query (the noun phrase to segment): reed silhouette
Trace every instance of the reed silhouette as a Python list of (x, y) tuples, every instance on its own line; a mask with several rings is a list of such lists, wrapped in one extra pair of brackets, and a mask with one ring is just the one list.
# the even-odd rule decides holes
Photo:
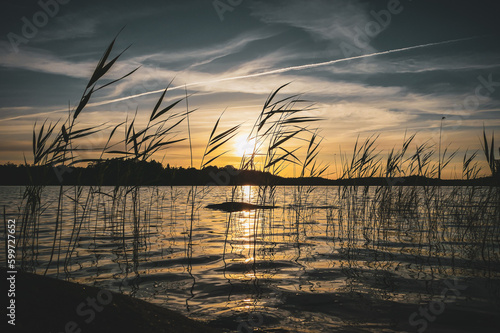
[[(465, 152), (462, 164), (462, 181), (450, 182), (439, 178), (457, 153), (438, 147), (438, 162), (435, 161), (435, 147), (428, 142), (414, 144), (416, 135), (404, 135), (401, 147), (392, 149), (385, 160), (377, 149), (377, 135), (355, 142), (353, 152), (340, 155), (340, 174), (337, 180), (323, 179), (329, 165), (320, 162), (322, 138), (318, 118), (314, 116), (314, 105), (299, 95), (281, 96), (288, 83), (271, 92), (246, 137), (254, 146), (242, 156), (238, 169), (213, 166), (228, 150), (227, 146), (241, 131), (241, 124), (226, 127), (222, 122), (224, 111), (217, 119), (211, 131), (198, 169), (194, 169), (190, 118), (189, 95), (166, 103), (167, 87), (153, 107), (144, 127), (138, 127), (137, 113), (119, 124), (81, 127), (78, 120), (85, 116), (85, 107), (95, 93), (133, 74), (136, 69), (118, 78), (101, 82), (123, 52), (108, 61), (114, 47), (115, 37), (99, 61), (77, 105), (63, 122), (35, 124), (33, 131), (33, 162), (22, 166), (6, 165), (1, 167), (25, 182), (17, 215), (20, 227), (18, 246), (21, 252), (21, 268), (26, 271), (67, 278), (91, 264), (97, 275), (108, 273), (99, 263), (110, 251), (121, 271), (115, 274), (123, 283), (119, 286), (133, 295), (139, 292), (144, 264), (169, 266), (171, 262), (150, 263), (148, 255), (157, 257), (158, 247), (169, 245), (174, 250), (181, 241), (184, 254), (173, 260), (182, 264), (190, 278), (189, 295), (185, 301), (186, 311), (191, 311), (200, 277), (196, 272), (197, 262), (222, 261), (222, 274), (233, 288), (244, 280), (252, 286), (250, 312), (258, 308), (267, 288), (272, 289), (272, 278), (280, 274), (279, 265), (284, 265), (306, 280), (314, 278), (303, 261), (317, 256), (310, 252), (310, 242), (324, 242), (332, 247), (332, 253), (323, 253), (329, 268), (338, 265), (347, 282), (338, 290), (353, 293), (363, 283), (372, 285), (370, 299), (380, 302), (397, 298), (397, 283), (411, 279), (435, 289), (436, 276), (450, 274), (454, 276), (485, 277), (487, 281), (497, 281), (500, 262), (500, 189), (497, 185), (499, 166), (494, 154), (494, 136), (489, 142), (483, 129), (483, 149), (492, 177), (483, 180), (479, 179), (481, 168), (477, 152)], [(196, 247), (201, 245), (201, 216), (205, 208), (223, 210), (225, 215), (219, 253), (213, 257), (197, 257)], [(171, 168), (153, 160), (153, 155), (186, 139), (189, 143), (190, 168)], [(106, 142), (95, 158), (82, 158), (79, 144), (82, 139), (109, 130)], [(212, 195), (211, 174), (225, 171), (230, 175), (225, 197)], [(275, 299), (279, 303), (283, 297), (300, 307), (303, 295), (282, 290)], [(285, 263), (275, 260), (281, 246), (294, 251), (294, 257)], [(298, 168), (300, 177), (289, 179), (281, 176), (286, 168)], [(62, 166), (72, 169), (60, 180), (53, 168)], [(319, 218), (326, 221), (320, 237), (314, 228)], [(45, 214), (53, 209), (53, 222), (49, 227)], [(187, 133), (179, 137), (179, 127), (186, 123)], [(92, 253), (92, 260), (79, 254), (88, 250)], [(334, 298), (330, 289), (324, 299), (330, 302)], [(245, 191), (244, 184), (252, 184), (251, 193)], [(404, 271), (408, 277), (397, 276), (398, 269)], [(58, 184), (56, 195), (49, 185)], [(349, 306), (345, 298), (335, 299)], [(173, 185), (189, 185), (186, 190)], [(443, 190), (445, 184), (457, 185)], [(337, 186), (321, 188), (317, 184)], [(180, 110), (183, 101), (187, 108)]]

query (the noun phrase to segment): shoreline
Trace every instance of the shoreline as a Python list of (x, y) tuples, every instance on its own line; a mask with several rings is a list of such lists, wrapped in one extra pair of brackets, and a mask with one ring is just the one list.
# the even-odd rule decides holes
[[(21, 271), (17, 271), (16, 278), (16, 311), (15, 326), (6, 324), (9, 332), (16, 332), (29, 333), (34, 332), (73, 333), (96, 332), (147, 332), (158, 333), (162, 332), (213, 333), (223, 331), (209, 327), (205, 323), (188, 318), (177, 312), (129, 296), (90, 286), (83, 285)], [(1, 266), (2, 275), (7, 277), (7, 270)]]
[[(35, 332), (62, 333), (108, 332), (187, 333), (211, 333), (236, 331), (229, 328), (232, 322), (218, 319), (212, 322), (217, 328), (210, 327), (207, 323), (188, 318), (177, 312), (125, 295), (94, 287), (29, 273), (19, 271), (16, 275), (16, 326), (8, 325), (8, 332), (30, 333)], [(377, 332), (411, 332), (429, 327), (429, 332), (476, 332), (478, 328), (482, 332), (497, 332), (500, 328), (498, 313), (494, 308), (485, 308), (483, 301), (470, 299), (468, 303), (450, 301), (456, 293), (461, 294), (460, 290), (470, 289), (468, 285), (449, 280), (450, 287), (458, 286), (458, 290), (444, 289), (449, 294), (428, 302), (417, 304), (407, 304), (394, 301), (383, 301), (360, 297), (355, 299), (351, 296), (333, 295), (325, 295), (289, 294), (286, 299), (293, 304), (299, 301), (310, 303), (312, 308), (318, 310), (318, 306), (322, 307), (331, 302), (336, 305), (324, 313), (338, 315), (343, 332), (358, 332), (366, 330)], [(289, 327), (274, 324), (264, 331), (289, 332)], [(7, 269), (0, 267), (2, 274), (7, 275)], [(363, 305), (356, 304), (356, 300), (364, 299)], [(310, 332), (324, 332), (313, 328)], [(426, 321), (430, 316), (432, 320)]]

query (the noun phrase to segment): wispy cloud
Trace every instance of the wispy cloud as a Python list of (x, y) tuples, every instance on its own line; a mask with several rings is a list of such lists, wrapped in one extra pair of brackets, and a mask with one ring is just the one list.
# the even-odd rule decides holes
[(361, 74), (401, 74), (428, 73), (438, 71), (463, 71), (468, 70), (475, 71), (483, 69), (490, 69), (500, 67), (499, 58), (498, 54), (494, 53), (483, 53), (480, 59), (474, 54), (463, 54), (459, 53), (453, 54), (437, 54), (430, 51), (424, 54), (411, 54), (395, 55), (391, 57), (385, 57), (373, 58), (365, 62), (352, 62), (342, 65), (329, 67), (327, 70), (333, 74), (348, 74), (352, 75)]
[(302, 29), (308, 32), (316, 38), (331, 41), (336, 41), (344, 39), (356, 26), (364, 26), (370, 19), (366, 5), (357, 1), (339, 0), (313, 0), (305, 2), (298, 0), (290, 0), (286, 1), (264, 2), (263, 1), (253, 2), (250, 6), (253, 15), (267, 23), (273, 23), (284, 24)]
[(276, 35), (277, 33), (260, 29), (261, 30), (248, 31), (226, 41), (200, 48), (160, 52), (138, 56), (134, 57), (132, 60), (139, 63), (152, 62), (159, 65), (166, 65), (175, 63), (179, 63), (186, 68), (194, 68), (211, 62), (217, 59), (240, 52), (254, 42), (269, 38)]
[[(250, 79), (290, 72), (293, 72), (331, 65), (352, 60), (360, 59), (412, 50), (453, 43), (470, 39), (472, 38), (463, 38), (465, 39), (452, 40), (413, 46), (368, 54), (347, 58), (337, 59), (324, 62), (293, 66), (256, 73), (226, 77), (207, 73), (196, 73), (190, 72), (187, 79), (194, 79), (189, 80), (187, 86), (221, 92), (227, 91), (238, 92), (263, 93), (262, 89), (271, 90), (269, 86), (272, 81), (268, 81), (264, 84), (256, 85), (248, 81)], [(321, 94), (322, 89), (327, 93), (332, 93), (332, 87), (336, 93), (348, 97), (355, 98), (354, 94), (368, 98), (374, 95), (369, 91), (378, 90), (396, 89), (391, 87), (385, 88), (374, 88), (362, 85), (358, 85), (351, 83), (345, 83), (333, 81), (319, 82), (323, 80), (317, 79), (309, 79), (316, 82), (308, 82), (308, 86), (314, 86), (317, 94)], [(33, 64), (34, 68), (43, 71), (49, 71), (60, 73), (62, 67), (64, 68), (71, 67), (71, 64), (63, 61), (51, 61), (51, 56), (46, 56), (42, 63)], [(125, 100), (159, 93), (164, 90), (162, 86), (160, 89), (147, 91), (130, 96), (126, 96), (98, 102), (90, 103), (88, 107), (105, 105)], [(242, 81), (236, 86), (226, 83), (236, 80)], [(14, 58), (10, 60), (22, 66), (27, 66), (22, 60), (19, 64)], [(184, 85), (173, 87), (169, 90), (183, 89)], [(80, 70), (73, 73), (82, 75), (83, 68), (80, 65)], [(123, 87), (114, 94), (124, 92)], [(161, 77), (161, 70), (155, 74)], [(376, 94), (379, 99), (381, 94)], [(53, 112), (64, 111), (62, 110), (57, 110)], [(278, 83), (274, 80), (274, 84)], [(83, 75), (85, 77), (89, 75)]]
[[(91, 62), (78, 62), (78, 63), (65, 60), (45, 50), (26, 46), (23, 51), (18, 53), (6, 52), (0, 54), (0, 66), (8, 68), (11, 68), (27, 70), (44, 73), (57, 74), (71, 77), (82, 78), (88, 77), (92, 70), (92, 67), (96, 65)], [(2, 48), (7, 47), (7, 42), (3, 41), (0, 41), (0, 47)]]

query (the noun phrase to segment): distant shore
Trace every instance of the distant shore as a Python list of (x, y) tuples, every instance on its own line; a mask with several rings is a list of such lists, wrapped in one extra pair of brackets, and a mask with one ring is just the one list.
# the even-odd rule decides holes
[(123, 161), (119, 162), (112, 160), (105, 163), (83, 167), (50, 166), (40, 167), (25, 166), (12, 164), (0, 165), (0, 186), (50, 185), (119, 186), (222, 186), (245, 185), (309, 186), (500, 186), (500, 177), (484, 177), (472, 179), (440, 179), (421, 176), (393, 177), (378, 177), (339, 179), (332, 180), (320, 177), (282, 177), (265, 172), (248, 170), (238, 170), (231, 166), (221, 167), (210, 166), (202, 169), (163, 166), (157, 162), (139, 162), (135, 163)]

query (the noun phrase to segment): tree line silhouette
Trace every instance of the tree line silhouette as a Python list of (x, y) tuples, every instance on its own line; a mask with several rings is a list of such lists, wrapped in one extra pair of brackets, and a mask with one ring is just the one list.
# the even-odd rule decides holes
[(267, 172), (248, 170), (239, 170), (230, 165), (222, 167), (208, 166), (202, 169), (165, 166), (161, 163), (154, 160), (150, 161), (140, 161), (115, 158), (90, 163), (86, 166), (42, 166), (18, 165), (11, 163), (0, 165), (0, 185), (7, 186), (12, 185), (77, 185), (88, 186), (92, 185), (111, 186), (194, 186), (271, 185), (331, 185), (388, 186), (445, 185), (449, 186), (462, 185), (481, 185), (486, 186), (499, 185), (499, 177), (488, 177), (466, 180), (443, 180), (418, 176), (413, 176), (397, 178), (373, 177), (335, 180), (318, 177), (309, 177), (289, 178), (273, 175)]

